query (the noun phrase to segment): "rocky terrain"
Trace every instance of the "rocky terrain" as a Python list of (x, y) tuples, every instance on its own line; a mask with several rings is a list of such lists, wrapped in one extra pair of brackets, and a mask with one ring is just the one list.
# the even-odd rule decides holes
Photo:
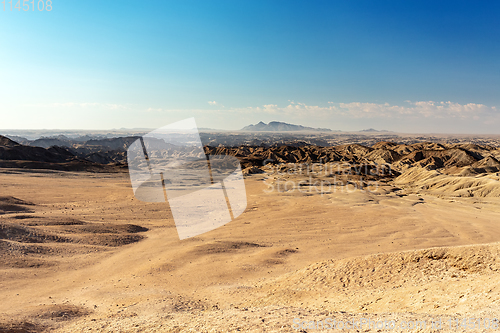
[(0, 136), (0, 167), (9, 168), (43, 169), (73, 171), (116, 172), (122, 171), (125, 166), (123, 162), (126, 158), (126, 151), (123, 145), (123, 139), (117, 139), (120, 143), (118, 149), (114, 139), (104, 139), (105, 143), (93, 144), (94, 143), (91, 139), (85, 147), (67, 147), (55, 145), (49, 145), (49, 143), (62, 143), (59, 141), (50, 140), (42, 144), (45, 148), (40, 146), (30, 145), (23, 145), (11, 140), (6, 137)]
[(366, 146), (355, 144), (324, 147), (310, 145), (298, 146), (284, 145), (272, 147), (245, 146), (233, 147), (215, 147), (205, 146), (207, 154), (217, 154), (237, 156), (245, 167), (255, 166), (259, 167), (269, 163), (316, 163), (339, 162), (379, 164), (391, 164), (394, 170), (401, 171), (417, 165), (428, 170), (470, 167), (466, 170), (472, 173), (478, 173), (485, 172), (487, 167), (489, 172), (498, 172), (500, 165), (498, 161), (500, 157), (500, 149), (494, 146), (470, 144), (444, 144), (428, 142), (409, 144), (400, 144), (392, 142), (379, 142), (371, 146)]
[(370, 147), (355, 144), (329, 147), (305, 146), (301, 147), (285, 146), (264, 148), (245, 146), (232, 148), (220, 147), (206, 147), (206, 154), (225, 154), (237, 157), (242, 162), (244, 174), (263, 173), (263, 172), (293, 175), (300, 173), (303, 178), (309, 177), (309, 173), (297, 170), (317, 169), (314, 175), (318, 180), (327, 181), (340, 180), (341, 176), (346, 180), (355, 178), (364, 182), (385, 179), (395, 186), (405, 186), (417, 192), (422, 191), (458, 196), (500, 197), (500, 149), (492, 146), (471, 144), (444, 144), (427, 142), (408, 145), (389, 142), (380, 142)]
[[(407, 140), (379, 141), (371, 145), (355, 143), (328, 146), (328, 141), (321, 145), (296, 140), (292, 144), (274, 137), (273, 145), (253, 145), (249, 143), (235, 146), (220, 144), (216, 146), (209, 144), (211, 139), (204, 134), (202, 138), (205, 145), (205, 152), (209, 155), (217, 154), (237, 156), (245, 167), (259, 167), (267, 163), (320, 163), (335, 162), (391, 164), (393, 170), (400, 171), (417, 165), (429, 170), (459, 168), (467, 167), (462, 174), (471, 173), (498, 172), (500, 153), (500, 140), (489, 140), (487, 144), (473, 143), (466, 140), (439, 140), (439, 142), (425, 141), (414, 138)], [(79, 163), (92, 162), (96, 164), (126, 164), (126, 149), (139, 137), (126, 137), (99, 139), (91, 139), (83, 142), (66, 139), (38, 139), (23, 145), (0, 135), (0, 161), (28, 161), (50, 163), (65, 163), (70, 162)]]
[[(435, 193), (452, 193), (457, 196), (499, 196), (498, 182), (500, 169), (500, 149), (495, 145), (483, 145), (471, 143), (419, 142), (410, 144), (387, 141), (381, 141), (369, 146), (351, 144), (325, 147), (314, 145), (274, 145), (269, 147), (245, 145), (235, 147), (217, 146), (204, 146), (206, 155), (229, 155), (238, 158), (242, 166), (244, 175), (280, 170), (281, 173), (299, 168), (306, 169), (318, 164), (322, 168), (321, 179), (329, 181), (334, 176), (336, 181), (353, 179), (364, 182), (385, 179), (395, 186), (403, 186), (418, 191), (431, 191)], [(0, 136), (0, 167), (11, 168), (63, 170), (70, 171), (127, 172), (126, 148), (138, 137), (112, 138), (85, 141), (81, 144), (73, 144), (72, 147), (52, 146), (45, 148), (19, 144), (5, 137)], [(180, 153), (189, 153), (189, 149), (181, 149)], [(49, 140), (45, 145), (54, 142)]]
[[(498, 254), (500, 237), (500, 149), (493, 138), (488, 143), (458, 142), (416, 142), (380, 141), (370, 145), (348, 144), (325, 146), (307, 144), (252, 146), (205, 146), (205, 153), (236, 156), (243, 166), (248, 203), (245, 212), (232, 222), (202, 235), (179, 241), (168, 203), (143, 203), (134, 197), (126, 165), (107, 160), (91, 161), (72, 152), (75, 147), (33, 147), (0, 136), (0, 293), (5, 301), (0, 304), (0, 332), (138, 332), (236, 332), (284, 332), (311, 331), (309, 324), (329, 318), (344, 322), (364, 320), (406, 322), (425, 321), (427, 326), (420, 332), (433, 332), (432, 322), (439, 319), (443, 324), (441, 332), (453, 332), (449, 325), (473, 318), (482, 324), (471, 331), (488, 332), (493, 329), (483, 325), (499, 319), (500, 285)], [(98, 139), (94, 147), (124, 152), (130, 140)], [(359, 331), (377, 331), (365, 327)]]

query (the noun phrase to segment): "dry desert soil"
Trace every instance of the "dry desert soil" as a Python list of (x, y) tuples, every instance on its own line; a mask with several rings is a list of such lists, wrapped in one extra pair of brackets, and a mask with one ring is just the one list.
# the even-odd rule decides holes
[[(363, 188), (344, 186), (319, 190), (309, 183), (297, 188), (278, 188), (280, 177), (293, 184), (305, 177), (290, 173), (279, 175), (271, 167), (245, 177), (248, 203), (246, 211), (232, 222), (202, 235), (180, 241), (167, 203), (144, 203), (135, 199), (127, 173), (104, 173), (15, 169), (0, 169), (0, 332), (321, 332), (327, 318), (344, 323), (371, 320), (411, 324), (418, 320), (426, 323), (426, 327), (396, 331), (433, 332), (431, 322), (441, 320), (440, 332), (465, 331), (462, 320), (467, 319), (468, 331), (493, 332), (500, 312), (500, 202), (497, 193), (498, 173), (460, 179), (465, 185), (449, 175), (426, 169), (411, 170), (396, 178)], [(347, 331), (385, 331), (379, 327), (365, 325)], [(457, 195), (463, 188), (478, 190), (467, 195)], [(415, 180), (423, 185), (415, 189)]]

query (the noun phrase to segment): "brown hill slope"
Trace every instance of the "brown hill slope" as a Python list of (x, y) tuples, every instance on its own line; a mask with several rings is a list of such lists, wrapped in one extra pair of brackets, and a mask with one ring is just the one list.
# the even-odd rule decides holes
[(68, 171), (98, 171), (115, 172), (121, 169), (115, 165), (105, 165), (84, 159), (78, 157), (66, 148), (55, 146), (47, 148), (27, 146), (19, 144), (5, 137), (0, 136), (0, 167), (7, 168), (46, 169)]
[(6, 137), (0, 135), (0, 146), (11, 147), (13, 147), (18, 145), (20, 144)]

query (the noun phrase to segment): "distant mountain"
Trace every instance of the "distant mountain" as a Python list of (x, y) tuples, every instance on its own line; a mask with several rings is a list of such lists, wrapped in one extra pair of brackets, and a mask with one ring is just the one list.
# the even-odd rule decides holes
[(367, 129), (366, 129), (359, 131), (362, 132), (390, 132), (387, 130), (378, 130), (371, 128)]
[(323, 128), (318, 128), (306, 127), (304, 126), (285, 123), (283, 122), (273, 121), (267, 124), (262, 121), (254, 125), (250, 125), (245, 127), (240, 130), (245, 131), (266, 131), (271, 132), (294, 131), (305, 131), (326, 132), (331, 132), (331, 129)]
[[(13, 135), (7, 135), (3, 137), (6, 138), (7, 138), (13, 141), (17, 144), (25, 144), (30, 141), (27, 138), (19, 136)], [(0, 139), (0, 145), (2, 145), (2, 141)]]
[(197, 130), (201, 132), (229, 132), (229, 130), (218, 129), (203, 127), (197, 127)]
[(42, 137), (40, 138), (28, 143), (29, 146), (47, 148), (54, 146), (69, 147), (71, 146), (72, 142), (72, 140), (68, 138), (65, 137), (51, 138)]

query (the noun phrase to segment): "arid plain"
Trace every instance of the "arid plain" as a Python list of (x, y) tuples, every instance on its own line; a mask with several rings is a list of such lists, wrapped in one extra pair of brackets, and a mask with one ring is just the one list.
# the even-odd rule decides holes
[[(430, 321), (441, 317), (444, 331), (449, 331), (448, 319), (493, 319), (500, 316), (500, 162), (500, 148), (483, 145), (421, 143), (397, 144), (384, 142), (370, 146), (350, 145), (314, 153), (300, 148), (247, 148), (226, 152), (240, 158), (244, 167), (248, 203), (246, 211), (232, 222), (202, 235), (180, 241), (167, 203), (144, 203), (135, 199), (127, 171), (112, 172), (64, 171), (10, 167), (0, 169), (0, 243), (2, 254), (0, 261), (0, 332), (79, 331), (125, 332), (266, 332), (323, 331), (297, 327), (293, 321), (310, 322), (329, 318), (346, 321), (367, 318), (372, 320), (427, 321), (427, 327), (416, 331), (431, 332)], [(244, 154), (262, 162), (257, 153), (275, 161), (263, 167), (238, 155)], [(389, 164), (391, 172), (382, 174), (373, 171), (373, 165)], [(305, 165), (311, 172), (297, 171), (297, 165)], [(314, 157), (295, 161), (289, 156)], [(490, 332), (482, 323), (479, 331)], [(365, 326), (360, 331), (371, 330)]]

